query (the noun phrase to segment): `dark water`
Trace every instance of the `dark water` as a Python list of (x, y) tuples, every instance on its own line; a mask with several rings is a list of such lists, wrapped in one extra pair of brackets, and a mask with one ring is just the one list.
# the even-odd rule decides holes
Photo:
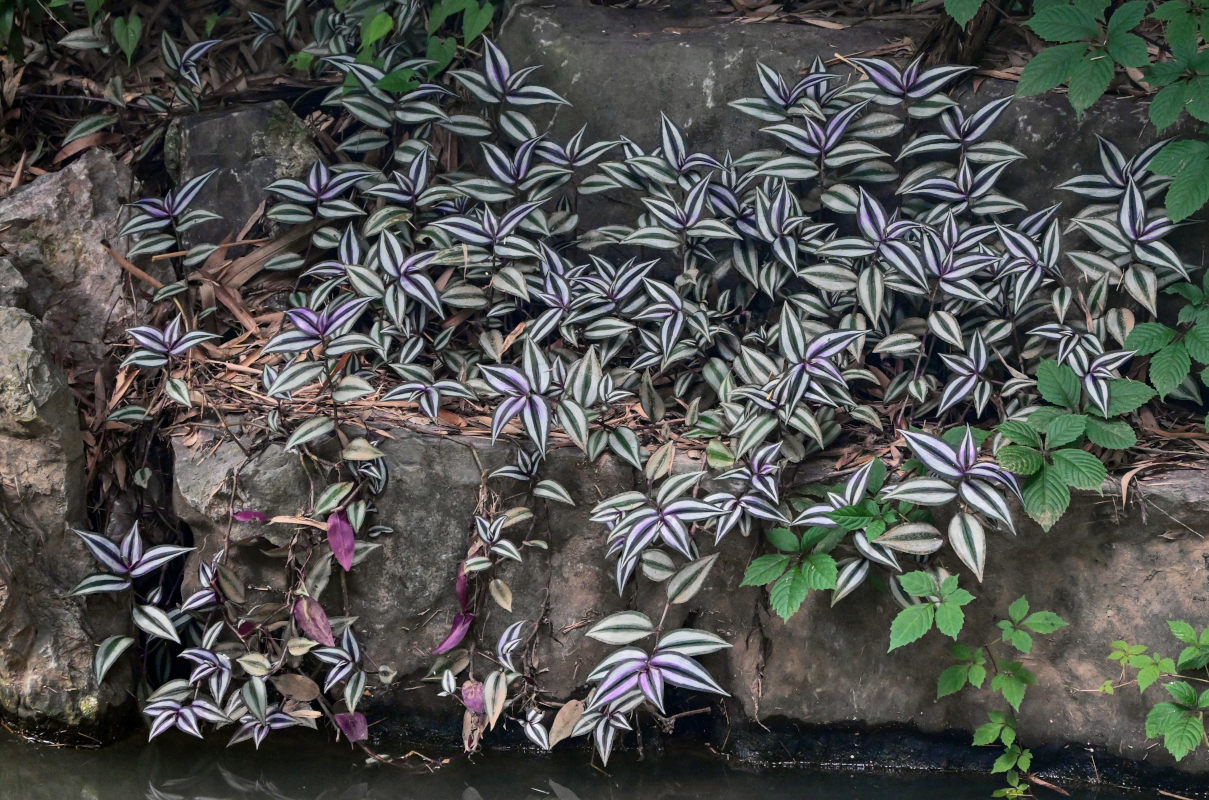
[[(971, 800), (986, 800), (1000, 784), (991, 779), (958, 775), (848, 774), (787, 769), (753, 770), (694, 753), (653, 757), (640, 761), (632, 753), (616, 753), (606, 774), (591, 765), (586, 752), (559, 753), (547, 758), (503, 754), (454, 759), (430, 772), (411, 759), (412, 767), (366, 766), (364, 755), (340, 745), (324, 745), (318, 736), (266, 742), (258, 753), (247, 743), (225, 750), (220, 742), (202, 742), (172, 735), (150, 744), (132, 740), (102, 750), (83, 751), (35, 746), (6, 736), (0, 739), (0, 800), (327, 800), (623, 800)], [(1082, 800), (1121, 800), (1155, 796), (1072, 789), (1070, 796)], [(1044, 789), (1037, 789), (1038, 798), (1062, 797)]]

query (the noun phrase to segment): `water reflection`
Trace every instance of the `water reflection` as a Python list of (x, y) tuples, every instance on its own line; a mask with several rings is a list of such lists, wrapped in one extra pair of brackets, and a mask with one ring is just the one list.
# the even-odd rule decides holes
[[(248, 747), (223, 748), (221, 744), (179, 738), (146, 744), (133, 740), (98, 751), (77, 751), (32, 746), (10, 738), (0, 738), (0, 797), (4, 800), (234, 800), (631, 800), (746, 800), (757, 797), (769, 800), (886, 800), (986, 800), (997, 785), (994, 781), (957, 776), (850, 775), (792, 770), (754, 771), (688, 753), (638, 762), (632, 754), (617, 754), (607, 775), (589, 765), (586, 753), (571, 752), (541, 759), (489, 754), (470, 761), (461, 758), (433, 772), (364, 765), (363, 759), (338, 746), (326, 746), (313, 736), (266, 742), (259, 753)], [(1071, 795), (1080, 799), (1123, 797), (1086, 791)]]

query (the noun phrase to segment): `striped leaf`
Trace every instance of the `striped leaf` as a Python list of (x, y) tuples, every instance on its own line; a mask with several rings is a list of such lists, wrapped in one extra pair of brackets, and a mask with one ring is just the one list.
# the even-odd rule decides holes
[(538, 497), (559, 502), (572, 506), (576, 505), (568, 492), (558, 481), (547, 479), (537, 483), (533, 490), (533, 494)]
[(983, 580), (986, 552), (985, 530), (978, 518), (974, 515), (966, 512), (959, 512), (951, 521), (948, 530), (949, 543), (958, 557), (975, 575), (979, 583)]
[(934, 478), (915, 478), (890, 487), (882, 493), (885, 500), (894, 500), (930, 506), (944, 505), (957, 497), (957, 490), (950, 484), (945, 481)]
[(900, 552), (915, 555), (927, 555), (935, 552), (940, 549), (944, 541), (939, 531), (935, 526), (925, 523), (904, 523), (889, 529), (875, 540), (878, 545)]
[(661, 582), (669, 578), (676, 573), (674, 563), (668, 554), (658, 549), (647, 549), (642, 554), (640, 560), (642, 572), (646, 578), (655, 582)]
[(94, 674), (97, 684), (101, 684), (109, 671), (117, 662), (121, 656), (135, 641), (133, 637), (117, 635), (108, 637), (101, 642), (94, 657)]
[(928, 316), (928, 326), (933, 333), (944, 341), (960, 349), (964, 349), (964, 343), (960, 324), (953, 314), (943, 310), (935, 310)]
[(733, 646), (715, 634), (700, 630), (685, 628), (668, 633), (659, 640), (656, 650), (674, 652), (687, 656), (697, 656), (712, 653)]
[(697, 594), (702, 587), (706, 578), (717, 560), (719, 554), (715, 553), (709, 556), (697, 560), (689, 564), (676, 573), (667, 583), (667, 594), (670, 604), (682, 604), (688, 601)]
[(69, 130), (63, 141), (64, 146), (73, 141), (98, 132), (112, 126), (116, 121), (118, 117), (108, 114), (98, 114), (84, 118)]
[(106, 574), (95, 574), (87, 577), (78, 584), (69, 592), (69, 596), (79, 596), (102, 593), (114, 593), (123, 591), (131, 587), (131, 581), (127, 578), (122, 576)]
[(654, 632), (654, 627), (650, 619), (646, 615), (636, 611), (624, 611), (609, 616), (601, 620), (589, 629), (585, 634), (589, 638), (611, 645), (624, 645), (642, 639)]
[(133, 621), (139, 629), (154, 637), (160, 638), (180, 644), (180, 638), (170, 617), (162, 609), (148, 605), (138, 605), (132, 610)]
[(288, 439), (285, 446), (287, 450), (294, 449), (304, 444), (323, 437), (335, 429), (335, 422), (329, 417), (315, 417), (301, 424)]

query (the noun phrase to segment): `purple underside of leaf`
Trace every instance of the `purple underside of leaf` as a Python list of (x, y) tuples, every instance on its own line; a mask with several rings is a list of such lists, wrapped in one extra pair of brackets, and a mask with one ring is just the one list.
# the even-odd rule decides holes
[(433, 650), (432, 654), (439, 655), (450, 651), (463, 641), (476, 615), (468, 613), (455, 614), (449, 635)]
[(353, 529), (344, 511), (336, 511), (329, 517), (327, 535), (335, 559), (346, 572), (351, 569), (355, 550), (355, 541)]
[(475, 713), (481, 714), (486, 712), (486, 708), (484, 696), (484, 686), (482, 682), (478, 681), (468, 681), (461, 687), (461, 696), (466, 708)]
[(309, 638), (325, 646), (331, 647), (335, 646), (335, 639), (327, 615), (319, 602), (311, 597), (301, 597), (295, 604), (293, 611), (294, 618), (298, 625), (300, 631)]
[(267, 514), (256, 510), (241, 510), (232, 514), (232, 518), (239, 522), (253, 522), (267, 523), (270, 518)]
[(350, 743), (365, 741), (368, 737), (368, 725), (365, 715), (359, 712), (343, 713), (334, 715), (334, 722)]

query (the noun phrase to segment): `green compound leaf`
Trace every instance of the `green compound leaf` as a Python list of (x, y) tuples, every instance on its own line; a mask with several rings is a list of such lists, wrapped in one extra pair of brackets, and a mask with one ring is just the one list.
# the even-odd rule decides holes
[(1024, 96), (1039, 94), (1053, 89), (1066, 82), (1074, 69), (1088, 49), (1088, 44), (1081, 42), (1070, 44), (1062, 44), (1044, 49), (1026, 64), (1021, 74), (1017, 88), (1017, 94)]
[(889, 651), (913, 642), (923, 637), (933, 626), (935, 615), (933, 604), (929, 603), (922, 603), (907, 607), (898, 613), (891, 625), (891, 637)]
[(1095, 18), (1085, 11), (1072, 5), (1052, 5), (1042, 9), (1025, 24), (1044, 39), (1054, 42), (1073, 42), (1092, 38), (1099, 33), (1099, 26)]

